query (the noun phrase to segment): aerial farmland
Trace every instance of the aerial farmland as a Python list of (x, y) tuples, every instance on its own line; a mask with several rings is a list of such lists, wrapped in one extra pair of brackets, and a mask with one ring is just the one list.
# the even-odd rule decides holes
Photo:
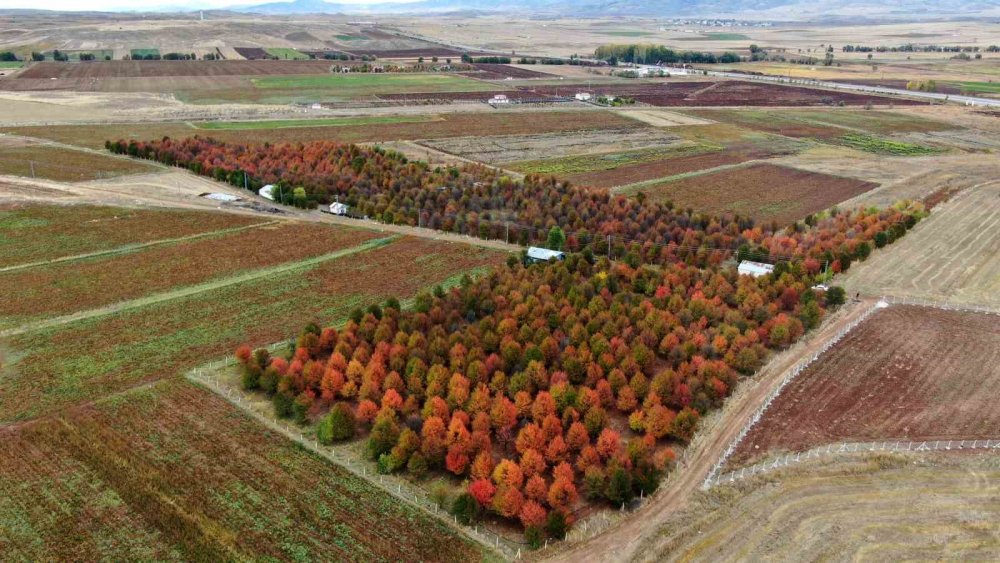
[(0, 310), (0, 554), (4, 560), (608, 561), (1000, 558), (998, 491), (1000, 344), (1000, 105), (995, 81), (1000, 58), (991, 11), (951, 0), (904, 24), (878, 6), (859, 14), (824, 2), (839, 24), (788, 3), (750, 13), (663, 13), (637, 3), (628, 18), (588, 1), (574, 10), (546, 0), (513, 15), (455, 0), (440, 12), (416, 13), (392, 2), (349, 15), (275, 4), (143, 14), (0, 9), (0, 281), (7, 289)]

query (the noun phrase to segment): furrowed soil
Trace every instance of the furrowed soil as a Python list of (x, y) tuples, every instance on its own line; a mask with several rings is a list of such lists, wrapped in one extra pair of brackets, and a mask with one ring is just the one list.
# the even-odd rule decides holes
[(709, 491), (696, 493), (691, 505), (662, 524), (655, 535), (639, 543), (634, 561), (707, 561), (818, 560), (841, 561), (876, 560), (994, 560), (1000, 551), (1000, 485), (1000, 467), (994, 454), (958, 454), (951, 453), (908, 455), (866, 454), (818, 460), (772, 472), (736, 484), (716, 486)]
[(780, 394), (738, 446), (729, 460), (730, 468), (752, 463), (768, 455), (805, 450), (830, 443), (897, 439), (907, 441), (981, 439), (1000, 439), (1000, 411), (992, 407), (1000, 390), (1000, 326), (995, 315), (901, 305), (879, 310), (794, 379)]
[(293, 262), (357, 245), (377, 237), (375, 232), (311, 224), (282, 223), (249, 230), (164, 245), (119, 255), (106, 256), (0, 273), (0, 283), (9, 288), (6, 299), (0, 302), (0, 328), (15, 326), (33, 319), (67, 314), (140, 297), (177, 287), (196, 284), (286, 262)]
[(720, 213), (731, 212), (754, 218), (759, 221), (775, 221), (781, 224), (792, 222), (873, 189), (877, 184), (858, 180), (821, 174), (768, 164), (755, 164), (750, 166), (733, 168), (643, 187), (641, 191), (654, 201), (670, 201), (682, 208), (690, 207), (706, 213)]
[(293, 336), (309, 321), (325, 326), (344, 320), (350, 311), (395, 296), (401, 299), (460, 274), (500, 265), (507, 254), (466, 245), (404, 237), (388, 245), (261, 278), (211, 289), (176, 299), (161, 300), (112, 314), (99, 314), (69, 323), (29, 331), (1, 341), (6, 356), (0, 361), (6, 373), (0, 379), (0, 421), (25, 420), (116, 392), (140, 383), (180, 375), (185, 370), (230, 353), (240, 344), (267, 345)]
[(107, 207), (83, 206), (32, 206), (12, 204), (0, 206), (0, 267), (8, 266), (109, 249), (132, 243), (171, 238), (243, 226), (263, 222), (259, 218), (217, 213), (157, 210), (136, 210)]
[(849, 292), (861, 292), (874, 295), (885, 294), (942, 300), (959, 303), (1000, 307), (1000, 182), (992, 181), (965, 189), (951, 200), (936, 208), (928, 219), (923, 221), (901, 240), (894, 244), (876, 260), (867, 261), (851, 269), (841, 282)]
[(177, 139), (198, 135), (229, 142), (252, 143), (304, 142), (316, 140), (330, 140), (344, 142), (370, 142), (443, 138), (473, 135), (479, 136), (537, 134), (567, 131), (583, 131), (642, 126), (634, 121), (611, 112), (597, 111), (545, 111), (475, 114), (461, 113), (443, 114), (433, 121), (414, 123), (390, 123), (321, 127), (298, 126), (285, 128), (258, 129), (250, 131), (219, 130), (207, 131), (182, 123), (152, 124), (68, 125), (59, 126), (6, 128), (0, 131), (13, 134), (47, 139), (80, 146), (103, 149), (106, 140), (150, 140), (167, 136)]
[(182, 381), (162, 381), (128, 390), (91, 405), (59, 412), (58, 416), (0, 430), (0, 551), (13, 560), (164, 560), (168, 561), (269, 559), (278, 560), (349, 560), (388, 561), (403, 553), (420, 561), (475, 561), (490, 557), (481, 547), (456, 534), (438, 520), (394, 498), (267, 429), (214, 394)]

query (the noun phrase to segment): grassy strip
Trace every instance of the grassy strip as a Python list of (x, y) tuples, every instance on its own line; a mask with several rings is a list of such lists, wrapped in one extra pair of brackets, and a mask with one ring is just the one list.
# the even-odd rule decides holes
[(963, 93), (978, 94), (1000, 94), (1000, 82), (974, 82), (965, 81), (952, 83), (961, 89)]
[(309, 56), (293, 48), (266, 48), (265, 50), (268, 54), (283, 60), (309, 60)]
[(437, 116), (416, 116), (355, 117), (285, 120), (247, 121), (223, 122), (195, 122), (191, 124), (196, 128), (206, 130), (262, 130), (288, 128), (319, 127), (336, 127), (381, 124), (406, 123), (419, 123), (437, 120)]
[(855, 149), (876, 154), (899, 156), (921, 156), (942, 152), (937, 149), (916, 144), (874, 137), (861, 134), (848, 134), (839, 138), (839, 143)]

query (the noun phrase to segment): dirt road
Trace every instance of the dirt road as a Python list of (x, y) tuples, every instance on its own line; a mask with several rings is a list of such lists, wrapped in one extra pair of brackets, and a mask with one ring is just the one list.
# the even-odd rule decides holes
[(685, 507), (692, 493), (699, 489), (715, 463), (770, 393), (780, 382), (786, 373), (802, 358), (818, 351), (847, 325), (861, 315), (875, 301), (863, 300), (846, 305), (825, 321), (820, 329), (788, 350), (777, 355), (751, 380), (745, 382), (729, 400), (718, 416), (708, 419), (689, 449), (680, 461), (674, 473), (661, 487), (650, 502), (624, 520), (595, 537), (552, 555), (551, 559), (557, 561), (628, 561), (640, 555), (638, 549), (660, 526), (668, 517)]

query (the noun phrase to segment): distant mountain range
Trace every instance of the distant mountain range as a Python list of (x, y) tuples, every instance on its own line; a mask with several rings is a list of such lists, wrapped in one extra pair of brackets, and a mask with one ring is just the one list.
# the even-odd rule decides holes
[(724, 17), (747, 19), (798, 19), (807, 14), (816, 19), (882, 17), (909, 19), (924, 17), (968, 17), (976, 15), (1000, 15), (1000, 0), (885, 0), (875, 3), (868, 0), (567, 0), (420, 0), (413, 2), (388, 2), (359, 5), (313, 0), (294, 0), (286, 2), (231, 6), (230, 10), (272, 15), (320, 13), (365, 14), (425, 14), (455, 12), (501, 12), (516, 16), (524, 14), (569, 16)]

